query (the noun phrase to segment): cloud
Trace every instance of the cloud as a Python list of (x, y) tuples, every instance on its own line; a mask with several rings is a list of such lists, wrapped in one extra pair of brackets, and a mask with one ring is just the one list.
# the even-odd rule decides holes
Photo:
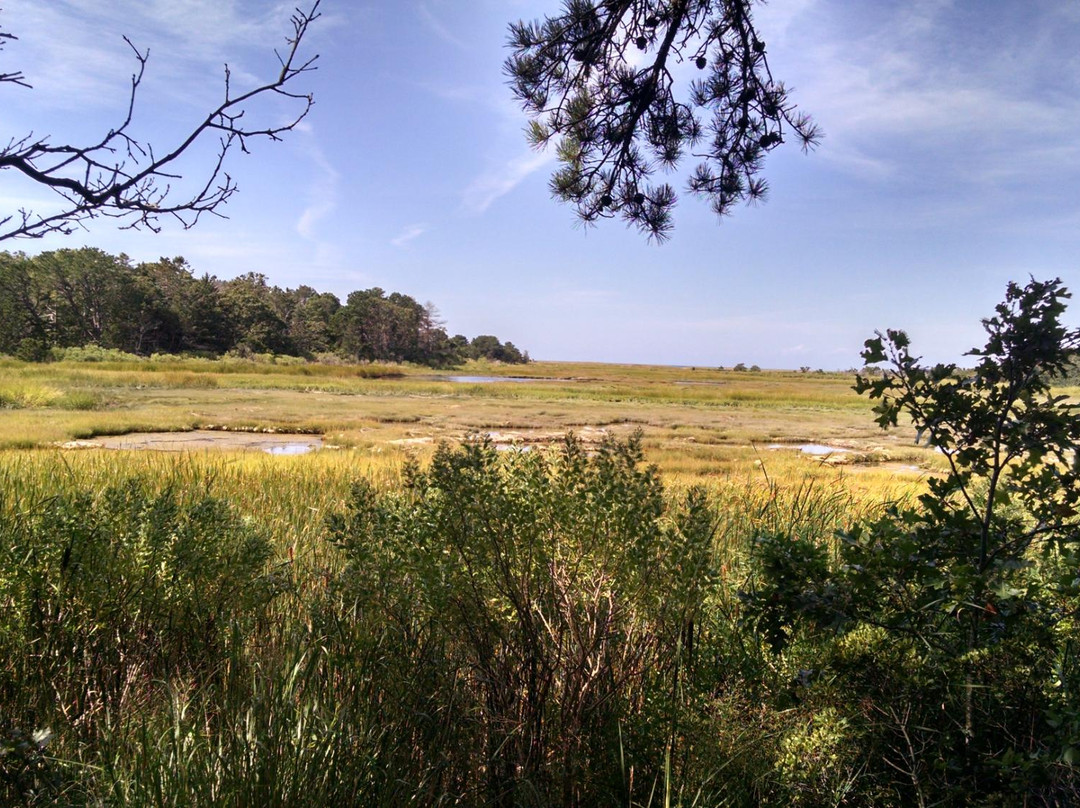
[(897, 169), (895, 162), (889, 159), (869, 155), (857, 146), (847, 142), (840, 136), (833, 136), (826, 140), (820, 150), (820, 158), (834, 164), (847, 173), (871, 180), (880, 180), (895, 174)]
[[(1080, 119), (1080, 81), (1065, 66), (1075, 55), (1075, 39), (1060, 36), (1061, 22), (1035, 4), (997, 15), (982, 15), (973, 7), (948, 0), (918, 0), (900, 5), (860, 6), (857, 12), (834, 0), (816, 0), (813, 15), (800, 16), (775, 39), (764, 29), (776, 77), (797, 79), (791, 99), (815, 117), (826, 133), (820, 154), (851, 174), (872, 180), (907, 175), (913, 159), (924, 165), (930, 159), (938, 176), (966, 183), (986, 183), (991, 175), (1042, 163), (1046, 154), (1072, 146)], [(769, 6), (761, 24), (770, 23), (775, 14)]]
[(300, 149), (313, 163), (315, 170), (307, 191), (308, 203), (297, 221), (296, 230), (304, 239), (315, 240), (315, 226), (319, 221), (334, 211), (337, 205), (340, 174), (331, 164), (314, 138), (314, 128), (305, 121), (296, 130), (308, 142)]
[(471, 213), (478, 214), (485, 212), (495, 201), (509, 193), (534, 173), (548, 167), (554, 160), (554, 156), (546, 152), (529, 152), (483, 173), (469, 184), (463, 193), (462, 200), (465, 209)]
[(315, 226), (318, 221), (333, 211), (335, 204), (333, 200), (322, 200), (309, 205), (302, 213), (297, 222), (296, 227), (298, 234), (307, 239), (314, 239), (315, 231)]
[(136, 56), (124, 40), (125, 35), (141, 53), (150, 52), (142, 95), (169, 95), (174, 104), (204, 106), (208, 98), (218, 99), (222, 92), (223, 65), (229, 62), (235, 91), (251, 86), (257, 81), (255, 64), (263, 65), (273, 61), (272, 49), (283, 45), (294, 3), (281, 1), (251, 5), (234, 0), (112, 0), (108, 3), (89, 4), (72, 0), (58, 0), (48, 3), (24, 3), (3, 10), (5, 28), (21, 37), (5, 56), (17, 60), (35, 88), (25, 100), (38, 109), (78, 110), (114, 108), (125, 104), (132, 74), (138, 67)]
[(424, 224), (412, 224), (405, 228), (398, 236), (391, 240), (391, 244), (396, 247), (403, 247), (421, 236), (428, 231), (428, 226)]
[(816, 7), (820, 5), (820, 0), (787, 0), (787, 2), (772, 4), (761, 4), (754, 11), (754, 21), (766, 35), (768, 45), (786, 41), (793, 27), (797, 30), (800, 26), (804, 25), (809, 12), (818, 11)]
[(458, 37), (438, 19), (425, 3), (421, 3), (417, 10), (418, 15), (423, 22), (439, 39), (455, 48), (464, 52), (471, 52), (472, 48), (463, 40)]

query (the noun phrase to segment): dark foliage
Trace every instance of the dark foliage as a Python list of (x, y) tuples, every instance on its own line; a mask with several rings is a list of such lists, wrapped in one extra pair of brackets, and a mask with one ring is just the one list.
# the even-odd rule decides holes
[(93, 345), (139, 355), (173, 352), (217, 357), (225, 353), (294, 355), (310, 358), (331, 353), (355, 361), (411, 362), (436, 367), (454, 366), (474, 357), (510, 363), (528, 362), (528, 355), (492, 336), (448, 338), (433, 304), (422, 305), (410, 296), (377, 288), (351, 293), (343, 306), (334, 294), (322, 293), (306, 285), (286, 290), (270, 285), (265, 275), (248, 272), (226, 282), (207, 275), (197, 278), (182, 257), (134, 265), (125, 255), (113, 256), (93, 248), (45, 252), (33, 257), (0, 252), (0, 352), (33, 362), (49, 358), (51, 349)]
[[(540, 22), (512, 24), (509, 43), (514, 52), (505, 65), (512, 87), (532, 121), (530, 140), (538, 147), (555, 140), (562, 167), (551, 180), (552, 195), (573, 205), (584, 223), (617, 216), (659, 241), (670, 233), (676, 192), (670, 184), (653, 180), (657, 170), (670, 171), (688, 158), (699, 161), (688, 181), (689, 191), (708, 199), (718, 216), (727, 215), (736, 204), (763, 199), (768, 186), (760, 175), (765, 156), (791, 136), (808, 149), (820, 139), (819, 131), (807, 116), (796, 111), (782, 82), (773, 79), (768, 63), (766, 46), (752, 19), (752, 0), (565, 0), (563, 13)], [(689, 68), (699, 73), (679, 94), (679, 72)]]
[[(418, 783), (425, 767), (442, 760), (435, 797), (472, 805), (616, 805), (656, 787), (664, 751), (683, 720), (685, 688), (696, 688), (693, 639), (701, 634), (702, 609), (716, 582), (712, 548), (715, 518), (697, 490), (676, 507), (666, 507), (656, 469), (643, 467), (640, 442), (605, 442), (592, 458), (571, 438), (558, 454), (518, 453), (506, 456), (484, 441), (439, 450), (427, 472), (414, 470), (405, 495), (380, 495), (369, 485), (357, 486), (347, 514), (331, 521), (332, 537), (349, 561), (333, 611), (335, 624), (360, 617), (340, 655), (357, 658), (374, 644), (385, 659), (378, 698), (396, 704), (385, 717), (394, 735), (418, 741), (397, 764), (402, 779)], [(641, 780), (636, 788), (614, 764), (621, 749), (623, 756), (639, 762)]]
[(802, 646), (814, 671), (802, 694), (806, 701), (823, 705), (843, 691), (859, 705), (853, 718), (862, 725), (867, 749), (865, 776), (905, 795), (907, 805), (959, 805), (998, 804), (1072, 805), (1079, 795), (1073, 767), (1080, 759), (1080, 667), (1077, 663), (1080, 545), (1080, 413), (1077, 406), (1053, 391), (1080, 349), (1080, 332), (1060, 323), (1068, 293), (1059, 280), (1010, 286), (995, 315), (983, 322), (989, 338), (973, 371), (950, 365), (920, 366), (903, 331), (890, 331), (866, 342), (865, 362), (888, 364), (883, 375), (857, 378), (856, 389), (877, 400), (878, 423), (887, 428), (904, 416), (948, 461), (949, 472), (931, 480), (917, 507), (893, 507), (884, 517), (840, 533), (835, 548), (772, 534), (760, 537), (757, 555), (758, 584), (744, 594), (750, 620), (778, 654)]

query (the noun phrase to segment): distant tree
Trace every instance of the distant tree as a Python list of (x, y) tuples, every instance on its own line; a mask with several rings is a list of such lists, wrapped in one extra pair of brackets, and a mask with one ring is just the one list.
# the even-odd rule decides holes
[(429, 319), (427, 309), (410, 296), (400, 293), (392, 293), (387, 300), (388, 306), (388, 324), (390, 332), (390, 340), (388, 348), (389, 357), (396, 361), (423, 362), (426, 358), (422, 345), (422, 335), (429, 329)]
[(146, 271), (147, 264), (135, 267), (130, 277), (130, 286), (124, 290), (128, 315), (126, 327), (122, 328), (123, 344), (116, 346), (128, 352), (145, 355), (156, 353), (178, 353), (182, 348), (182, 329), (180, 319), (167, 293), (168, 287), (163, 278)]
[(436, 367), (450, 367), (461, 363), (464, 358), (457, 346), (446, 333), (445, 325), (434, 303), (429, 302), (424, 305), (425, 316), (422, 321), (422, 329), (420, 335), (420, 342), (421, 350), (425, 358), (424, 363)]
[(469, 340), (465, 335), (457, 334), (448, 339), (448, 347), (449, 355), (447, 365), (457, 364), (463, 362), (470, 357), (469, 348)]
[(234, 345), (236, 338), (236, 328), (227, 313), (217, 279), (207, 274), (185, 286), (183, 295), (175, 301), (176, 309), (180, 318), (183, 337), (182, 350), (213, 355), (224, 353)]
[(503, 344), (500, 360), (512, 364), (525, 364), (528, 360), (525, 356), (512, 342), (508, 341)]
[(388, 297), (382, 289), (377, 287), (368, 290), (353, 292), (335, 318), (335, 325), (341, 336), (341, 351), (352, 358), (370, 361), (410, 362), (432, 366), (448, 366), (460, 361), (459, 351), (449, 339), (438, 318), (438, 312), (432, 304), (422, 305), (409, 295), (392, 292)]
[(470, 340), (469, 351), (471, 358), (482, 358), (495, 359), (502, 346), (498, 338), (492, 335), (480, 335)]
[(0, 309), (7, 314), (0, 329), (2, 349), (29, 358), (40, 358), (46, 348), (94, 345), (136, 353), (179, 350), (180, 344), (179, 321), (166, 296), (162, 279), (147, 270), (147, 265), (133, 267), (125, 255), (113, 256), (94, 248), (45, 252), (32, 258), (4, 253), (0, 259)]
[(52, 343), (66, 347), (92, 344), (104, 347), (125, 347), (125, 336), (131, 320), (131, 310), (136, 302), (131, 297), (133, 269), (126, 255), (114, 256), (95, 248), (65, 249), (41, 253), (33, 259), (34, 270), (50, 291), (47, 312), (51, 325)]
[[(11, 169), (58, 194), (58, 209), (41, 214), (26, 208), (0, 215), (0, 240), (23, 237), (37, 238), (53, 232), (69, 233), (92, 218), (105, 217), (120, 219), (125, 227), (159, 230), (161, 217), (171, 218), (186, 229), (194, 225), (206, 213), (221, 215), (220, 209), (238, 189), (234, 181), (225, 170), (225, 158), (235, 147), (246, 153), (248, 141), (259, 137), (277, 141), (306, 117), (313, 104), (313, 96), (293, 90), (297, 77), (314, 69), (317, 56), (304, 59), (299, 50), (309, 27), (319, 16), (319, 0), (315, 0), (307, 11), (296, 10), (284, 54), (279, 56), (281, 67), (278, 75), (246, 91), (236, 92), (229, 67), (225, 67), (223, 99), (190, 130), (179, 135), (173, 145), (164, 148), (137, 140), (131, 133), (138, 93), (150, 53), (139, 50), (125, 37), (137, 64), (122, 120), (98, 139), (82, 144), (54, 144), (49, 136), (12, 135), (0, 149), (0, 171)], [(177, 187), (179, 159), (196, 145), (215, 137), (219, 139), (216, 152), (203, 176), (185, 196)], [(281, 123), (257, 124), (251, 119), (255, 101), (273, 96), (297, 102), (299, 111)], [(0, 73), (0, 82), (30, 88), (29, 80), (21, 71)], [(17, 37), (0, 31), (0, 48)]]
[[(796, 111), (782, 82), (775, 80), (769, 68), (766, 45), (751, 17), (752, 0), (566, 0), (562, 13), (541, 22), (512, 24), (509, 44), (513, 51), (505, 66), (514, 92), (531, 118), (530, 141), (539, 148), (555, 140), (561, 168), (552, 176), (552, 195), (573, 205), (584, 223), (618, 216), (658, 241), (670, 234), (676, 192), (668, 182), (653, 183), (653, 174), (679, 165), (690, 148), (699, 161), (688, 182), (689, 192), (708, 198), (719, 217), (728, 214), (736, 203), (762, 200), (768, 187), (760, 174), (765, 156), (792, 135), (805, 149), (818, 143), (820, 131), (806, 115)], [(677, 93), (676, 66), (688, 63), (701, 72), (681, 93)]]
[(496, 336), (489, 335), (480, 335), (473, 339), (469, 346), (469, 354), (472, 358), (485, 359), (513, 364), (522, 364), (528, 361), (512, 342), (501, 343)]
[(272, 289), (268, 285), (264, 274), (249, 272), (221, 284), (221, 301), (222, 307), (235, 332), (235, 347), (257, 353), (289, 354), (293, 349), (288, 336), (288, 326), (274, 306)]
[(168, 335), (167, 339), (157, 334), (152, 349), (137, 352), (176, 352), (181, 351), (208, 354), (222, 353), (231, 347), (234, 337), (232, 326), (226, 321), (215, 279), (208, 276), (198, 279), (194, 277), (190, 266), (182, 256), (170, 259), (162, 258), (156, 262), (139, 264), (135, 271), (161, 300), (160, 326)]
[(51, 334), (52, 320), (47, 287), (43, 284), (30, 258), (21, 253), (14, 255), (0, 252), (0, 353), (15, 355), (28, 360), (40, 359), (51, 344)]
[(451, 367), (476, 354), (506, 362), (528, 361), (528, 355), (492, 336), (479, 337), (477, 354), (465, 336), (448, 337), (434, 304), (420, 304), (410, 295), (375, 288), (351, 293), (344, 307), (334, 294), (322, 293), (307, 285), (285, 290), (269, 284), (266, 276), (252, 271), (225, 282), (207, 274), (197, 279), (182, 256), (133, 265), (125, 255), (113, 256), (94, 248), (45, 252), (31, 258), (23, 254), (0, 253), (0, 353), (31, 360), (45, 359), (50, 348), (95, 345), (143, 355), (178, 352), (214, 356), (233, 350), (312, 357), (317, 354), (335, 352), (357, 360), (418, 363), (434, 367)]
[(341, 307), (340, 299), (330, 293), (320, 293), (311, 287), (303, 285), (294, 290), (286, 290), (283, 297), (289, 305), (285, 315), (290, 340), (295, 348), (301, 355), (310, 356), (318, 353), (331, 352), (336, 346), (339, 339), (334, 323), (334, 318)]
[(381, 288), (375, 287), (370, 289), (355, 291), (349, 294), (344, 305), (335, 316), (335, 325), (341, 336), (340, 348), (345, 355), (353, 359), (370, 361), (385, 357), (388, 351), (389, 341), (389, 328), (385, 303), (385, 293)]

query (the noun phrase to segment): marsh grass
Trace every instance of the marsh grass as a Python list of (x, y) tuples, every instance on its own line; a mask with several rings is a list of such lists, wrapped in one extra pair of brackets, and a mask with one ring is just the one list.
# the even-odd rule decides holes
[[(555, 751), (565, 744), (555, 734), (541, 759), (517, 745), (530, 723), (514, 710), (493, 715), (474, 666), (486, 646), (441, 612), (468, 589), (452, 583), (466, 567), (447, 568), (430, 581), (451, 589), (413, 592), (416, 531), (431, 531), (402, 486), (418, 473), (411, 451), (379, 447), (381, 451), (338, 451), (284, 459), (249, 453), (201, 453), (13, 451), (0, 453), (0, 546), (3, 553), (0, 688), (5, 717), (0, 735), (49, 729), (53, 734), (40, 760), (5, 758), (9, 775), (17, 763), (36, 785), (9, 786), (4, 798), (38, 804), (183, 805), (437, 804), (499, 804), (488, 771), (514, 747), (527, 763), (527, 777), (504, 771), (518, 804), (658, 804), (657, 793), (752, 799), (768, 790), (760, 751), (774, 747), (775, 726), (724, 723), (745, 709), (744, 694), (732, 691), (702, 714), (691, 692), (716, 687), (710, 653), (761, 666), (761, 658), (734, 638), (731, 621), (747, 543), (763, 527), (824, 536), (878, 506), (853, 496), (835, 470), (791, 465), (802, 481), (783, 486), (752, 463), (713, 477), (703, 500), (688, 482), (655, 489), (636, 454), (620, 473), (644, 489), (636, 494), (609, 492), (608, 508), (656, 498), (656, 530), (678, 542), (697, 535), (699, 562), (660, 573), (659, 559), (687, 559), (687, 549), (661, 553), (654, 563), (613, 568), (626, 541), (653, 518), (614, 519), (627, 538), (597, 538), (587, 553), (567, 545), (558, 553), (602, 566), (567, 567), (564, 596), (578, 599), (564, 630), (598, 619), (591, 587), (616, 575), (645, 589), (624, 604), (626, 620), (641, 621), (662, 603), (677, 604), (675, 580), (713, 582), (696, 594), (695, 669), (671, 666), (681, 623), (627, 623), (637, 653), (654, 647), (664, 664), (622, 670), (613, 723), (557, 724), (578, 739), (582, 767), (566, 769)], [(569, 543), (584, 540), (573, 519), (592, 520), (607, 467), (603, 458), (560, 461), (552, 455), (489, 452), (477, 468), (505, 493), (474, 500), (462, 493), (448, 503), (532, 503), (564, 532), (537, 532), (527, 545), (506, 534), (506, 559), (526, 565), (554, 534)], [(346, 529), (352, 549), (344, 553), (327, 538), (327, 524), (356, 508), (358, 482), (399, 526), (375, 543), (361, 521)], [(501, 633), (512, 581), (542, 588), (521, 593), (547, 604), (541, 577), (489, 579), (492, 612), (473, 628)], [(600, 475), (581, 489), (542, 483), (544, 463), (564, 463)], [(556, 654), (549, 709), (569, 704), (576, 668)], [(457, 478), (455, 454), (444, 448), (445, 485), (473, 485), (472, 471)], [(238, 542), (254, 542), (243, 566), (213, 560)], [(564, 799), (548, 778), (560, 770), (581, 786)], [(499, 690), (487, 692), (497, 702), (515, 692), (509, 660)], [(195, 556), (175, 536), (198, 538)], [(500, 532), (477, 538), (500, 548)]]
[[(769, 442), (840, 441), (880, 460), (934, 466), (931, 454), (881, 437), (844, 376), (536, 363), (525, 369), (543, 382), (462, 385), (434, 378), (429, 371), (263, 363), (108, 359), (34, 366), (3, 360), (3, 386), (38, 404), (0, 410), (0, 445), (0, 463), (0, 787), (0, 804), (142, 805), (752, 805), (784, 793), (774, 761), (799, 721), (790, 711), (767, 708), (749, 681), (782, 691), (791, 672), (740, 631), (738, 595), (753, 538), (764, 531), (829, 540), (835, 531), (921, 489), (920, 475), (842, 466), (763, 446)], [(219, 451), (185, 454), (47, 448), (50, 443), (99, 435), (212, 427), (318, 431), (336, 449), (293, 458)], [(452, 448), (489, 431), (513, 451)], [(477, 362), (469, 375), (513, 375), (515, 370)], [(568, 456), (564, 436), (572, 431), (583, 440)], [(618, 449), (619, 442), (639, 433), (640, 448)]]
[[(855, 395), (845, 374), (740, 373), (700, 369), (534, 362), (525, 369), (536, 382), (459, 385), (425, 368), (252, 362), (165, 358), (129, 362), (56, 362), (42, 366), (6, 361), (3, 383), (10, 389), (41, 390), (48, 407), (0, 410), (0, 446), (22, 447), (140, 431), (228, 428), (293, 430), (326, 434), (338, 445), (373, 450), (403, 442), (459, 441), (476, 432), (509, 433), (509, 441), (528, 445), (557, 443), (568, 431), (580, 434), (598, 430), (624, 437), (641, 428), (647, 453), (667, 473), (708, 478), (733, 463), (740, 450), (755, 444), (804, 441), (836, 442), (887, 460), (904, 451), (911, 434), (882, 435), (873, 424), (867, 403)], [(475, 363), (457, 372), (496, 377), (522, 371), (488, 363)], [(933, 465), (932, 453), (921, 451), (917, 465)], [(20, 401), (35, 398), (21, 392)]]

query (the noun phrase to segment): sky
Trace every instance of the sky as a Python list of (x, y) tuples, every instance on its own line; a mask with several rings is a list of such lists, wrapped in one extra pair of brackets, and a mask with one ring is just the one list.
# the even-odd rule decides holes
[[(304, 53), (319, 54), (318, 68), (297, 85), (317, 100), (308, 118), (281, 143), (256, 143), (225, 166), (240, 188), (223, 212), (188, 231), (167, 224), (161, 233), (123, 231), (104, 219), (73, 235), (4, 242), (2, 248), (30, 252), (89, 245), (142, 262), (183, 255), (197, 273), (227, 278), (258, 271), (283, 288), (307, 284), (340, 295), (377, 286), (435, 304), (450, 334), (496, 334), (539, 359), (714, 366), (845, 369), (858, 366), (863, 341), (879, 329), (903, 328), (926, 361), (954, 361), (984, 341), (979, 319), (991, 314), (1009, 282), (1059, 277), (1080, 293), (1080, 0), (776, 0), (754, 11), (773, 72), (824, 131), (824, 142), (809, 155), (786, 143), (765, 161), (770, 197), (719, 222), (706, 203), (681, 192), (672, 239), (659, 246), (614, 220), (584, 230), (547, 189), (555, 157), (529, 149), (522, 133), (527, 122), (503, 74), (508, 23), (558, 13), (560, 0), (324, 0)], [(6, 0), (0, 26), (19, 37), (0, 53), (0, 73), (21, 70), (33, 89), (0, 84), (0, 144), (32, 132), (56, 144), (91, 141), (122, 121), (135, 60), (123, 36), (151, 53), (132, 131), (160, 152), (219, 101), (225, 62), (237, 88), (273, 74), (294, 2), (242, 0)], [(47, 193), (7, 171), (0, 173), (0, 212), (51, 205)], [(275, 102), (252, 108), (250, 115), (271, 123), (286, 120), (290, 108)], [(193, 151), (180, 186), (205, 174), (207, 151)], [(1080, 300), (1067, 318), (1080, 324)]]

